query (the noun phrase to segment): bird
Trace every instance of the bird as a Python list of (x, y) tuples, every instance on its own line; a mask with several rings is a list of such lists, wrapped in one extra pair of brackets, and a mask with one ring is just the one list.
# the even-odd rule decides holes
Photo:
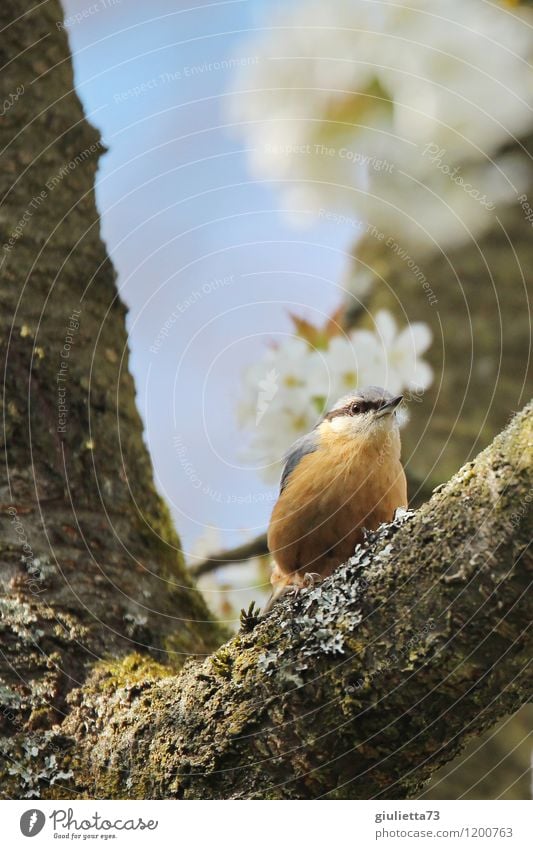
[(401, 459), (400, 422), (407, 415), (401, 405), (403, 395), (394, 396), (384, 389), (376, 386), (367, 386), (342, 397), (321, 418), (311, 432), (298, 439), (285, 455), (278, 498), (273, 509), (267, 533), (268, 548), (273, 560), (271, 597), (262, 611), (264, 616), (282, 595), (291, 590), (297, 593), (302, 587), (311, 586), (328, 576), (352, 555), (357, 544), (363, 542), (365, 530), (374, 530), (382, 523), (392, 521), (397, 508), (407, 508), (407, 483)]

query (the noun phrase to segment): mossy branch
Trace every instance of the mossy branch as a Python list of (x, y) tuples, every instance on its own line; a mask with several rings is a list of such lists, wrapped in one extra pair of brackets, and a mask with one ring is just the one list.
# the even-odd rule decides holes
[[(533, 406), (529, 404), (493, 443), (418, 510), (383, 528), (322, 586), (281, 604), (250, 633), (241, 633), (204, 662), (191, 662), (178, 677), (136, 676), (130, 681), (108, 668), (97, 670), (88, 685), (77, 692), (75, 706), (60, 732), (71, 743), (61, 768), (73, 774), (69, 790), (104, 797), (193, 798), (414, 798), (435, 769), (457, 754), (471, 734), (478, 733), (529, 700), (533, 675), (531, 671), (533, 595), (529, 590), (533, 565), (529, 548), (533, 502), (532, 443)], [(49, 792), (63, 795), (68, 789), (58, 781)]]

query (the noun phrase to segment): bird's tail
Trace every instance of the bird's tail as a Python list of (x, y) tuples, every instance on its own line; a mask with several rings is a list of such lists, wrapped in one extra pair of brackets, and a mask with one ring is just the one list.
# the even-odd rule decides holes
[(269, 599), (264, 606), (261, 611), (260, 616), (262, 618), (268, 614), (274, 606), (279, 599), (287, 592), (288, 588), (287, 584), (283, 584), (279, 583), (274, 587)]
[(295, 583), (294, 575), (290, 574), (288, 575), (282, 572), (275, 560), (271, 577), (272, 593), (262, 610), (260, 614), (261, 618), (268, 614), (278, 600), (284, 596), (290, 589), (294, 587)]

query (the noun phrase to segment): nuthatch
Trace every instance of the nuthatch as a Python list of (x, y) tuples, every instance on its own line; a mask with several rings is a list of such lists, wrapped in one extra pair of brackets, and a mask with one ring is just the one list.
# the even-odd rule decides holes
[(281, 480), (279, 497), (274, 507), (268, 531), (268, 547), (275, 561), (271, 579), (273, 592), (264, 612), (290, 587), (299, 588), (329, 575), (353, 554), (356, 544), (362, 542), (365, 529), (374, 530), (382, 523), (391, 521), (397, 508), (407, 507), (407, 488), (405, 475), (400, 459), (400, 436), (397, 412), (403, 396), (394, 397), (382, 388), (370, 386), (343, 397), (322, 418), (311, 432), (297, 440), (287, 454)]

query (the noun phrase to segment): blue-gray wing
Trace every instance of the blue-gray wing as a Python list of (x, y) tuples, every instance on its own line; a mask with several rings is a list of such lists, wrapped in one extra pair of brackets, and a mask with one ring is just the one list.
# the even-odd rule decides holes
[(291, 474), (299, 464), (303, 457), (317, 450), (319, 445), (317, 431), (312, 431), (298, 439), (292, 446), (284, 457), (285, 463), (281, 477), (280, 488), (280, 494), (285, 487)]

